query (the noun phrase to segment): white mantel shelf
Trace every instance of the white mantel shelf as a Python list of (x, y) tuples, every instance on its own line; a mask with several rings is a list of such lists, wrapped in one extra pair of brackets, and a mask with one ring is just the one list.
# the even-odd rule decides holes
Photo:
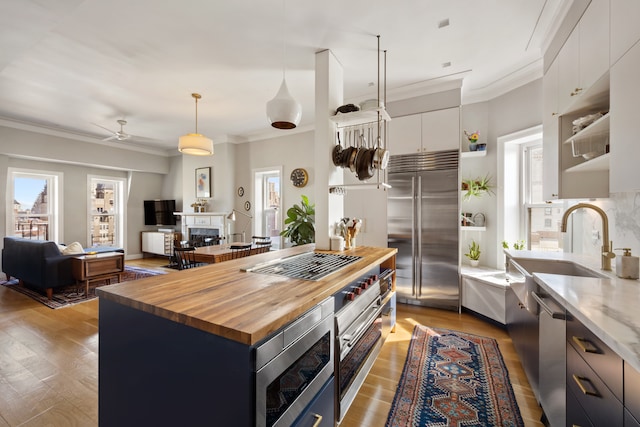
[(227, 218), (228, 212), (174, 212), (174, 215), (181, 217), (181, 231), (184, 240), (189, 236), (189, 228), (204, 228), (219, 229), (219, 236), (227, 236), (230, 232)]
[(228, 212), (174, 212), (173, 214), (177, 216), (224, 216), (228, 215)]

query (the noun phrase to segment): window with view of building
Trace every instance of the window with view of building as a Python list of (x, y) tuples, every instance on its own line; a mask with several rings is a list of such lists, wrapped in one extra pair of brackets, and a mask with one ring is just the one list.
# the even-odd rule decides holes
[(9, 174), (10, 184), (7, 196), (7, 205), (10, 209), (7, 216), (7, 233), (14, 236), (37, 240), (50, 240), (59, 242), (60, 232), (60, 225), (59, 210), (60, 202), (58, 198), (62, 177), (61, 173), (17, 169), (9, 168)]
[(124, 211), (123, 198), (124, 180), (120, 179), (93, 177), (89, 177), (90, 200), (89, 201), (89, 240), (88, 245), (92, 247), (101, 246), (112, 246), (123, 247), (123, 225)]
[(522, 167), (524, 188), (522, 209), (521, 216), (525, 219), (524, 223), (526, 228), (527, 243), (528, 249), (539, 251), (562, 251), (562, 237), (559, 226), (563, 212), (561, 203), (546, 202), (543, 198), (543, 153), (542, 142), (538, 140), (527, 144), (522, 144)]

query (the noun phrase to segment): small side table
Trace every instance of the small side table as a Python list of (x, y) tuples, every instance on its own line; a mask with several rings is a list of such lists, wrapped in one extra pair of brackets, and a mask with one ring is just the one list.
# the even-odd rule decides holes
[(117, 277), (119, 283), (121, 281), (124, 270), (124, 253), (108, 252), (89, 255), (72, 256), (72, 273), (74, 278), (79, 282), (83, 282), (85, 287), (85, 297), (88, 297), (89, 285), (90, 281), (102, 280), (106, 280), (109, 285), (111, 278)]

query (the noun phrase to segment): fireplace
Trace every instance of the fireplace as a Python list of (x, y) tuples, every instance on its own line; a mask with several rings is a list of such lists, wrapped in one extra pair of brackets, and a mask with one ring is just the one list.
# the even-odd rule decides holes
[(187, 229), (189, 230), (188, 239), (196, 247), (208, 245), (215, 245), (220, 244), (220, 242), (224, 237), (220, 235), (218, 228), (190, 227)]

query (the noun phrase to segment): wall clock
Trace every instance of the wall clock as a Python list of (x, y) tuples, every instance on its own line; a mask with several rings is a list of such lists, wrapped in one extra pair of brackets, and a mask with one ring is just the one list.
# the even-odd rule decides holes
[(297, 168), (292, 171), (290, 178), (292, 183), (295, 187), (301, 188), (305, 186), (308, 182), (308, 174), (306, 170), (302, 168)]
[(244, 194), (244, 189), (241, 185), (240, 187), (238, 187), (237, 193), (239, 197), (242, 197)]
[(244, 205), (244, 207), (246, 211), (250, 211), (251, 207), (251, 203), (248, 201), (246, 201)]

